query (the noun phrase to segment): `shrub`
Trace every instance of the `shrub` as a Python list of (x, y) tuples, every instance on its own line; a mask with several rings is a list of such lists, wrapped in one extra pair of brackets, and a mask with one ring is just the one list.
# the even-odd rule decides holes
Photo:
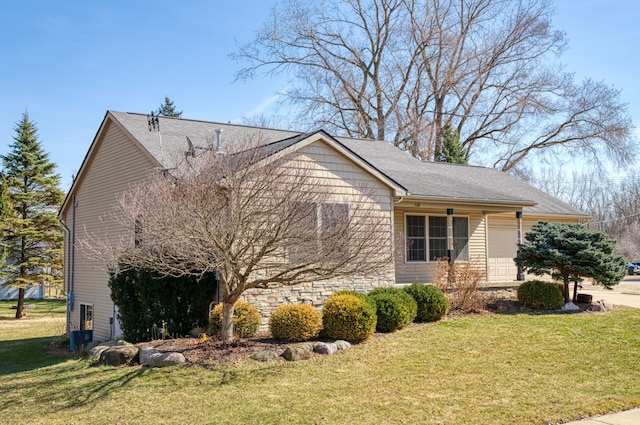
[(375, 306), (372, 302), (355, 295), (347, 294), (331, 295), (325, 302), (323, 309), (322, 320), (325, 336), (332, 339), (341, 339), (353, 342), (363, 341), (371, 337), (375, 331), (377, 318)]
[(339, 291), (333, 292), (331, 296), (344, 295), (351, 295), (355, 296), (372, 305), (373, 305), (373, 301), (369, 298), (367, 294), (353, 290), (341, 290)]
[(417, 310), (416, 321), (425, 322), (437, 321), (443, 318), (448, 313), (448, 302), (442, 291), (433, 285), (427, 285), (416, 282), (402, 289), (413, 297), (417, 304)]
[(171, 335), (187, 335), (194, 327), (205, 327), (208, 321), (209, 305), (216, 291), (216, 281), (214, 273), (207, 273), (199, 279), (190, 276), (178, 277), (162, 276), (150, 270), (140, 269), (126, 269), (111, 276), (108, 284), (111, 292), (111, 300), (119, 307), (118, 318), (121, 324), (123, 334), (127, 341), (134, 343), (142, 341), (148, 341), (155, 337), (153, 324), (160, 328), (164, 322), (167, 333)]
[(322, 327), (322, 314), (312, 306), (304, 304), (294, 304), (290, 305), (283, 305), (274, 310), (269, 321), (269, 326), (271, 334), (274, 338), (287, 341), (305, 341), (317, 337)]
[[(243, 338), (247, 338), (256, 334), (261, 323), (261, 317), (256, 307), (248, 302), (239, 299), (235, 304), (233, 318), (233, 333), (238, 337)], [(222, 326), (223, 304), (221, 303), (216, 305), (211, 312), (208, 329), (209, 335), (219, 335)]]
[(557, 310), (562, 307), (564, 300), (562, 291), (556, 283), (533, 280), (531, 281), (527, 281), (520, 285), (517, 291), (517, 298), (520, 303), (529, 308), (547, 310)]
[(379, 332), (391, 332), (401, 329), (410, 323), (415, 319), (417, 312), (417, 303), (408, 293), (398, 288), (385, 287), (387, 288), (377, 288), (371, 291), (368, 296), (373, 300), (376, 305), (377, 324), (375, 329)]
[(437, 272), (432, 283), (445, 294), (450, 309), (466, 313), (473, 312), (480, 312), (485, 310), (489, 297), (486, 293), (481, 290), (486, 280), (486, 275), (484, 267), (476, 260), (451, 264), (446, 261), (438, 260), (436, 267)]

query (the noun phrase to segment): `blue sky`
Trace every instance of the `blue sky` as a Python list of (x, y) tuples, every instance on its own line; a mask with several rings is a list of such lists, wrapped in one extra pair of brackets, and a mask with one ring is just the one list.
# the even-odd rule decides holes
[[(14, 135), (15, 124), (26, 109), (38, 126), (40, 140), (61, 174), (63, 190), (67, 190), (84, 157), (107, 109), (146, 113), (159, 107), (167, 94), (186, 118), (237, 123), (241, 117), (259, 112), (268, 107), (275, 93), (284, 87), (284, 80), (260, 77), (251, 82), (234, 82), (234, 74), (242, 65), (228, 58), (238, 45), (250, 41), (264, 20), (272, 2), (267, 0), (220, 1), (192, 0), (176, 1), (154, 0), (96, 2), (71, 0), (61, 2), (23, 0), (3, 3), (0, 14), (0, 86), (0, 153), (6, 153)], [(556, 28), (566, 30), (570, 47), (563, 57), (568, 70), (575, 72), (578, 78), (588, 77), (603, 80), (621, 90), (635, 124), (640, 126), (640, 25), (640, 3), (635, 0), (558, 0), (554, 23)]]

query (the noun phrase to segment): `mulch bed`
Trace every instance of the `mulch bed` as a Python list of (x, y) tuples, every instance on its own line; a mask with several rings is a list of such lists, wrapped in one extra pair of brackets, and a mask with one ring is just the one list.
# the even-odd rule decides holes
[(231, 365), (248, 358), (253, 353), (266, 350), (275, 352), (280, 354), (292, 343), (288, 343), (270, 338), (267, 333), (262, 333), (250, 338), (238, 339), (228, 342), (212, 337), (208, 337), (206, 342), (199, 338), (185, 338), (158, 340), (137, 344), (138, 346), (148, 348), (152, 347), (161, 352), (178, 352), (184, 355), (187, 363), (204, 365), (211, 364), (222, 364)]

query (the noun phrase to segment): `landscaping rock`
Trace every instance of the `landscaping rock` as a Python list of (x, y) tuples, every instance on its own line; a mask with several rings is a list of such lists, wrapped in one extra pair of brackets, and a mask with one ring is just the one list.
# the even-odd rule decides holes
[(141, 365), (146, 365), (152, 367), (166, 367), (186, 364), (186, 359), (183, 354), (175, 352), (160, 352), (153, 348), (141, 348), (139, 359)]
[(335, 353), (338, 349), (336, 343), (335, 343), (316, 342), (314, 346), (314, 352), (325, 355), (331, 355)]
[(341, 340), (337, 340), (335, 343), (336, 346), (338, 350), (346, 350), (350, 348), (351, 348), (351, 343), (350, 343), (347, 341)]
[(91, 357), (99, 357), (102, 353), (104, 351), (109, 348), (111, 347), (106, 345), (100, 344), (98, 344), (88, 349), (88, 356)]
[(287, 347), (287, 348), (281, 356), (285, 358), (288, 361), (293, 361), (306, 360), (311, 358), (312, 348), (311, 344), (303, 344), (291, 347)]
[(278, 354), (272, 351), (268, 351), (264, 350), (266, 351), (261, 351), (251, 354), (250, 357), (253, 360), (263, 362), (269, 362), (276, 361), (278, 358)]
[(596, 301), (598, 302), (591, 303), (589, 307), (587, 309), (588, 311), (599, 312), (605, 312), (607, 311), (604, 305), (601, 301)]
[(572, 302), (568, 302), (563, 305), (561, 309), (563, 311), (578, 311), (581, 309)]
[(158, 353), (151, 356), (149, 360), (148, 366), (153, 367), (167, 367), (181, 365), (185, 364), (186, 360), (183, 354), (175, 352), (167, 352), (163, 353)]
[(152, 356), (159, 354), (158, 350), (154, 348), (140, 348), (139, 357), (139, 361), (141, 365), (149, 365)]
[(101, 342), (92, 342), (85, 347), (86, 353), (89, 357), (99, 357), (102, 353), (102, 352), (111, 347), (118, 346), (132, 346), (134, 345), (124, 340), (112, 340)]
[(115, 366), (128, 365), (139, 361), (139, 348), (132, 345), (123, 345), (121, 346), (116, 346), (110, 347), (100, 353), (99, 363), (108, 366)]

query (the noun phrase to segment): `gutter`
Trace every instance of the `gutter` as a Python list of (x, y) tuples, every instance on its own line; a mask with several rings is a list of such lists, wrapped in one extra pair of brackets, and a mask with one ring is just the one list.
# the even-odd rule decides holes
[(517, 207), (532, 207), (538, 204), (534, 201), (524, 200), (520, 201), (516, 200), (497, 200), (477, 198), (460, 198), (454, 197), (450, 198), (446, 198), (435, 196), (431, 196), (410, 195), (400, 199), (407, 201), (425, 201), (446, 204), (467, 204), (490, 205), (510, 206)]

